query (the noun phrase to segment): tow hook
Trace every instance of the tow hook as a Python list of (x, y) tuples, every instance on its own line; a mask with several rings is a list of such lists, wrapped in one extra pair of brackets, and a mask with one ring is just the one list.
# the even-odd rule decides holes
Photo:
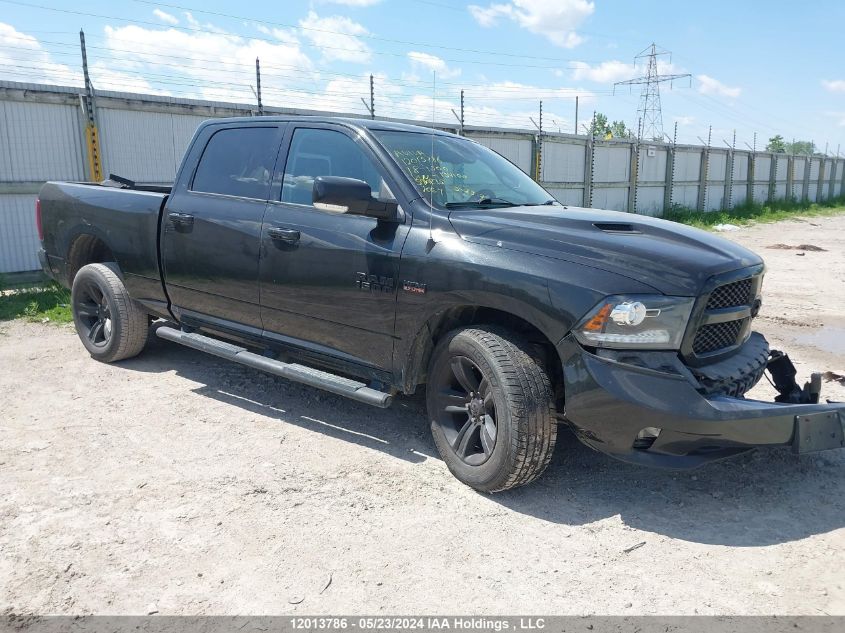
[(779, 394), (775, 398), (775, 402), (794, 404), (818, 404), (820, 396), (822, 379), (821, 373), (813, 372), (809, 381), (801, 389), (795, 379), (798, 372), (787, 354), (776, 350), (771, 350), (766, 369), (771, 376), (773, 384)]

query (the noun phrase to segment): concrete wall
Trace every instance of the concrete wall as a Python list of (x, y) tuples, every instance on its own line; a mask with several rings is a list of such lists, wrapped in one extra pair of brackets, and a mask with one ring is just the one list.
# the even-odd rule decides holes
[[(466, 126), (465, 135), (503, 155), (528, 174), (540, 176), (540, 182), (562, 204), (610, 209), (659, 216), (669, 207), (710, 210), (787, 197), (819, 201), (845, 193), (845, 160), (832, 158), (777, 155), (765, 153), (646, 142), (596, 140), (583, 136), (550, 133), (539, 137), (534, 131)], [(83, 131), (85, 120), (78, 89), (0, 81), (0, 274), (37, 269), (36, 252), (38, 245), (34, 221), (34, 196), (45, 180), (84, 180), (89, 178)], [(158, 183), (172, 183), (184, 152), (198, 124), (207, 118), (253, 115), (252, 106), (247, 105), (112, 92), (97, 93), (96, 108), (104, 174), (115, 173), (138, 181)], [(335, 114), (308, 110), (273, 108), (266, 111), (272, 114)], [(436, 124), (441, 129), (457, 132), (456, 125)]]

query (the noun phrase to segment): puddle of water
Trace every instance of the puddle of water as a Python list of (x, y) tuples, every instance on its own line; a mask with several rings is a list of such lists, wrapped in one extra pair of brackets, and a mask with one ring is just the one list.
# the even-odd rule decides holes
[(845, 355), (845, 328), (831, 327), (823, 327), (823, 328), (811, 334), (803, 335), (796, 337), (796, 341), (801, 344), (807, 344), (822, 350), (838, 354)]

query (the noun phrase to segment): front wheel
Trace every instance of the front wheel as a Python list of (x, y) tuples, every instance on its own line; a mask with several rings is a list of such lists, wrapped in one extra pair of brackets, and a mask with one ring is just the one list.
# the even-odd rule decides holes
[(74, 278), (71, 294), (72, 310), (75, 326), (80, 339), (93, 358), (108, 363), (132, 357), (140, 353), (148, 340), (148, 316), (138, 303), (131, 298), (117, 272), (117, 267), (114, 263), (99, 264), (88, 264), (80, 269)]
[(485, 492), (501, 491), (527, 484), (538, 478), (546, 468), (552, 456), (557, 432), (553, 391), (546, 371), (529, 353), (527, 343), (512, 333), (493, 325), (453, 331), (435, 348), (429, 371), (426, 395), (428, 413), (435, 443), (442, 458), (453, 475), (465, 484)]

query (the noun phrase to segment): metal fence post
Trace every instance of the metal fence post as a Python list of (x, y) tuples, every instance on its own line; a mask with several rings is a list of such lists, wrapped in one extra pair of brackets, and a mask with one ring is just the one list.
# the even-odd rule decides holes
[(746, 204), (754, 204), (754, 189), (756, 166), (756, 151), (752, 151), (752, 153), (748, 155), (747, 170), (746, 202)]
[(824, 183), (825, 172), (826, 162), (826, 157), (820, 157), (819, 170), (817, 185), (816, 198), (817, 202), (825, 200)]
[(804, 161), (804, 169), (802, 189), (802, 201), (809, 201), (809, 190), (810, 176), (811, 166), (812, 162), (810, 156), (805, 156)]
[(794, 200), (794, 182), (795, 156), (791, 153), (787, 159), (787, 189), (786, 200)]
[(82, 56), (85, 91), (82, 101), (87, 119), (85, 133), (88, 158), (88, 174), (91, 181), (100, 182), (103, 178), (103, 171), (99, 133), (97, 125), (97, 120), (94, 90), (89, 74), (87, 60), (87, 53), (84, 32), (80, 29), (80, 44)]
[(538, 135), (533, 135), (532, 138), (531, 176), (536, 182), (540, 182), (540, 143)]
[(841, 174), (840, 192), (840, 196), (845, 196), (845, 161), (841, 161), (842, 170), (841, 168), (842, 176)]
[(591, 133), (586, 140), (585, 147), (585, 178), (583, 192), (583, 207), (592, 207), (592, 195), (594, 171), (594, 154), (595, 152), (593, 135)]
[(706, 204), (706, 194), (709, 166), (710, 147), (702, 147), (699, 180), (699, 187), (697, 205), (697, 211), (704, 211)]
[(641, 142), (638, 139), (630, 148), (631, 154), (630, 158), (629, 183), (628, 192), (627, 211), (630, 213), (636, 213), (638, 178), (640, 163)]
[(664, 192), (664, 214), (672, 209), (673, 201), (675, 173), (675, 143), (673, 142), (667, 149), (667, 156)]
[(725, 176), (724, 191), (722, 207), (724, 209), (731, 209), (732, 207), (733, 170), (734, 158), (734, 153), (733, 149), (729, 149), (726, 157)]
[(768, 190), (767, 201), (768, 203), (772, 203), (775, 199), (777, 194), (777, 173), (779, 158), (777, 153), (770, 153), (770, 166)]

